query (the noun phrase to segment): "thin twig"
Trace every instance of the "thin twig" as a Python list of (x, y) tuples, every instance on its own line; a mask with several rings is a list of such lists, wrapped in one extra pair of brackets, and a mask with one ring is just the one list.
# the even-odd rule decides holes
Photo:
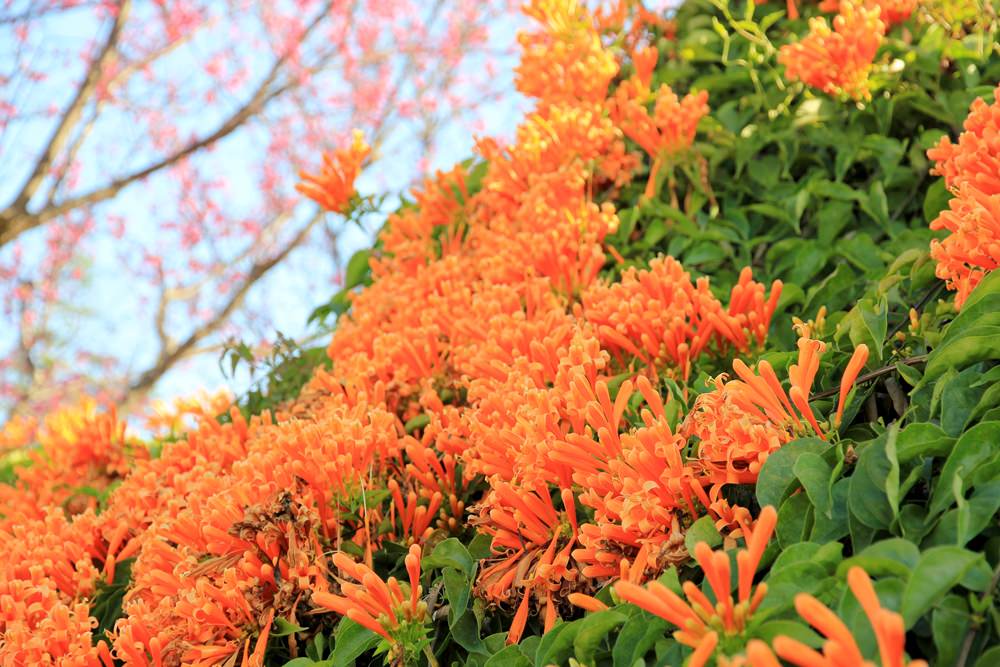
[[(855, 383), (860, 384), (894, 372), (898, 364), (911, 365), (917, 365), (923, 363), (927, 360), (928, 355), (924, 354), (903, 359), (895, 364), (883, 367), (858, 377)], [(816, 400), (836, 396), (839, 392), (839, 387), (822, 391), (812, 396), (811, 399)]]
[[(956, 663), (956, 667), (965, 667), (971, 651), (972, 645), (979, 628), (979, 624), (973, 623), (967, 632), (963, 642), (959, 658)], [(998, 564), (993, 573), (988, 589), (982, 593), (981, 600), (983, 602), (992, 595), (997, 586), (1000, 581), (1000, 564)]]
[[(928, 290), (918, 303), (913, 306), (913, 310), (919, 312), (944, 288), (945, 284), (943, 281), (939, 281), (929, 290)], [(908, 321), (908, 317), (904, 316), (902, 320), (889, 332), (886, 339), (890, 339), (904, 327)]]

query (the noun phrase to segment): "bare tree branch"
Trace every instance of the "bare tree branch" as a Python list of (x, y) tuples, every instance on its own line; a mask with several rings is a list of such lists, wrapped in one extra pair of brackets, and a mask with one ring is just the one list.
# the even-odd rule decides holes
[(123, 406), (133, 405), (147, 395), (159, 380), (164, 375), (177, 363), (194, 352), (198, 344), (221, 327), (242, 303), (253, 286), (305, 241), (312, 229), (324, 218), (323, 211), (318, 211), (293, 238), (288, 241), (278, 252), (266, 259), (255, 262), (241, 283), (231, 294), (223, 306), (207, 321), (191, 332), (185, 340), (178, 344), (161, 349), (156, 362), (130, 385), (123, 399)]
[[(87, 138), (96, 125), (101, 112), (107, 103), (107, 98), (96, 101), (88, 119), (77, 133), (55, 166), (56, 174), (50, 188), (43, 208), (51, 207), (59, 193), (59, 189)], [(106, 88), (109, 94), (123, 85), (135, 74), (193, 39), (199, 30), (194, 29), (152, 51), (143, 58), (129, 63), (118, 71), (106, 83)]]
[(110, 63), (116, 56), (118, 42), (131, 7), (131, 0), (121, 0), (115, 19), (100, 50), (91, 63), (73, 99), (63, 113), (47, 145), (41, 152), (29, 176), (9, 207), (0, 214), (0, 246), (17, 234), (16, 222), (20, 216), (27, 213), (27, 205), (44, 180), (49, 168), (70, 137), (98, 85), (102, 74)]
[[(126, 187), (179, 162), (193, 154), (216, 143), (228, 136), (263, 111), (267, 104), (293, 87), (295, 82), (287, 82), (274, 87), (291, 54), (285, 53), (274, 62), (267, 75), (247, 102), (222, 123), (215, 131), (175, 152), (141, 169), (88, 192), (53, 204), (33, 213), (27, 210), (28, 202), (40, 184), (54, 156), (53, 142), (44, 153), (28, 183), (12, 204), (0, 213), (0, 246), (4, 245), (23, 233), (71, 211), (96, 204), (113, 197)], [(331, 6), (328, 1), (305, 28), (301, 37), (303, 41), (322, 22)], [(56, 151), (64, 144), (69, 135), (69, 129), (57, 132), (61, 139), (55, 146)], [(79, 118), (83, 105), (73, 112), (72, 125)], [(62, 121), (60, 128), (70, 125)]]

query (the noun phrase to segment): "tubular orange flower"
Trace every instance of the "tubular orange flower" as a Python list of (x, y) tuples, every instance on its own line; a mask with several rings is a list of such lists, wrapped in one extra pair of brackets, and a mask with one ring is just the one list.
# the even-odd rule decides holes
[(571, 593), (567, 599), (571, 604), (587, 611), (596, 612), (608, 609), (607, 605), (594, 597), (579, 593)]
[(693, 648), (698, 655), (710, 654), (719, 638), (712, 628), (720, 629), (727, 635), (742, 635), (747, 622), (766, 594), (767, 586), (763, 583), (753, 588), (753, 577), (775, 527), (777, 514), (772, 506), (763, 509), (750, 534), (746, 548), (737, 552), (738, 582), (737, 600), (733, 600), (730, 585), (730, 559), (722, 550), (713, 552), (704, 542), (698, 542), (695, 557), (705, 573), (705, 578), (716, 600), (715, 605), (690, 581), (683, 584), (686, 601), (658, 582), (652, 581), (644, 588), (627, 581), (620, 581), (613, 587), (618, 596), (660, 617), (679, 628), (674, 634), (677, 641)]
[(931, 224), (932, 229), (949, 231), (949, 236), (931, 242), (931, 255), (938, 263), (936, 273), (938, 277), (948, 282), (948, 288), (957, 291), (955, 302), (959, 309), (971, 292), (987, 273), (1000, 265), (1000, 147), (1000, 85), (994, 91), (994, 103), (988, 104), (979, 97), (974, 101), (956, 144), (946, 136), (927, 155), (937, 163), (930, 173), (943, 175), (947, 186), (955, 196)]
[(517, 67), (515, 83), (520, 92), (540, 99), (544, 102), (582, 101), (599, 102), (606, 96), (608, 85), (619, 69), (613, 54), (602, 46), (594, 21), (584, 4), (573, 0), (532, 0), (523, 8), (526, 14), (541, 24), (542, 30), (518, 34), (518, 38), (523, 50), (521, 61)]
[(853, 353), (843, 374), (840, 385), (839, 392), (838, 404), (834, 421), (835, 426), (839, 426), (841, 421), (845, 405), (846, 399), (860, 372), (864, 367), (868, 360), (869, 352), (867, 345), (860, 343)]
[(516, 612), (506, 641), (511, 644), (519, 642), (532, 607), (544, 613), (544, 627), (547, 632), (559, 618), (558, 606), (565, 596), (581, 587), (589, 591), (593, 583), (579, 577), (579, 569), (571, 550), (577, 544), (578, 529), (574, 495), (567, 489), (562, 489), (560, 494), (564, 509), (562, 513), (557, 512), (546, 487), (540, 485), (537, 491), (516, 488), (507, 484), (496, 484), (479, 510), (481, 516), (474, 522), (487, 534), (493, 535), (493, 550), (498, 554), (493, 563), (482, 570), (476, 582), (476, 592), (493, 605), (516, 604)]
[[(636, 78), (623, 82), (616, 91), (611, 108), (612, 118), (625, 134), (643, 148), (653, 161), (650, 170), (645, 193), (646, 198), (653, 196), (659, 172), (665, 161), (688, 150), (693, 143), (699, 122), (709, 112), (707, 91), (689, 93), (681, 100), (668, 85), (663, 84), (652, 94), (642, 79), (646, 72), (639, 72)], [(650, 97), (655, 101), (652, 114), (647, 110), (646, 105)], [(641, 59), (637, 64), (646, 67), (648, 63)], [(645, 54), (641, 58), (649, 59)]]
[(766, 643), (758, 639), (753, 639), (748, 642), (746, 648), (746, 654), (747, 662), (749, 667), (782, 667), (780, 662)]
[[(800, 667), (866, 667), (873, 664), (864, 658), (854, 638), (844, 623), (831, 611), (810, 595), (802, 593), (795, 597), (795, 606), (801, 617), (825, 636), (827, 640), (821, 653), (785, 636), (777, 636), (774, 641), (775, 652), (783, 659)], [(904, 653), (905, 636), (902, 617), (896, 613), (882, 608), (868, 574), (862, 568), (855, 566), (848, 572), (848, 585), (861, 605), (874, 630), (883, 667), (928, 667), (924, 660), (906, 661)]]
[(832, 31), (825, 18), (817, 17), (810, 20), (810, 33), (798, 42), (782, 46), (777, 59), (786, 67), (786, 77), (791, 80), (799, 80), (830, 95), (843, 95), (857, 100), (870, 99), (869, 82), (869, 72), (885, 32), (885, 25), (879, 18), (879, 8), (867, 9), (852, 0), (840, 4), (840, 13), (834, 18)]
[(368, 157), (371, 151), (360, 130), (354, 130), (351, 146), (323, 155), (323, 167), (318, 175), (300, 171), (301, 182), (295, 186), (298, 191), (316, 202), (330, 212), (343, 213), (347, 205), (355, 193), (354, 183), (361, 169), (363, 163)]
[(671, 256), (651, 260), (647, 270), (627, 269), (614, 284), (597, 283), (582, 294), (583, 316), (597, 327), (602, 344), (622, 366), (626, 366), (626, 356), (633, 356), (650, 366), (654, 373), (665, 363), (683, 379), (688, 379), (693, 361), (707, 351), (722, 355), (732, 347), (746, 353), (754, 343), (762, 346), (781, 291), (781, 281), (772, 283), (770, 296), (765, 299), (765, 286), (752, 280), (752, 271), (745, 267), (731, 293), (729, 305), (726, 309), (712, 293), (707, 277), (692, 281), (689, 273)]
[(421, 549), (419, 545), (412, 545), (404, 560), (409, 580), (409, 590), (405, 591), (394, 577), (385, 582), (368, 567), (354, 561), (341, 551), (333, 555), (333, 563), (344, 577), (339, 581), (343, 595), (338, 595), (324, 591), (313, 591), (311, 599), (314, 606), (336, 612), (381, 635), (395, 645), (399, 642), (395, 636), (404, 625), (423, 625), (428, 618), (426, 604), (420, 600), (421, 590), (419, 581)]

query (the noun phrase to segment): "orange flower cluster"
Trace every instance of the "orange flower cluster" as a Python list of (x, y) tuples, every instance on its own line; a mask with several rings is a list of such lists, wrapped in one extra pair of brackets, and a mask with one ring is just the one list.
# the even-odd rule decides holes
[[(798, 667), (829, 666), (844, 665), (866, 667), (874, 663), (864, 658), (850, 630), (834, 613), (812, 596), (802, 593), (796, 596), (795, 605), (799, 615), (823, 635), (827, 639), (821, 653), (789, 637), (779, 636), (774, 639), (774, 648), (778, 656)], [(869, 575), (860, 567), (854, 566), (847, 573), (848, 586), (861, 606), (873, 629), (878, 647), (882, 667), (927, 667), (927, 662), (923, 660), (907, 661), (905, 657), (905, 633), (902, 615), (882, 607)]]
[(60, 664), (111, 667), (113, 661), (106, 642), (95, 645), (92, 640), (94, 625), (87, 600), (93, 595), (100, 576), (98, 565), (105, 555), (98, 542), (97, 517), (89, 510), (70, 521), (58, 506), (34, 512), (42, 516), (5, 515), (6, 527), (0, 528), (0, 548), (4, 554), (0, 575), (0, 663), (7, 665), (45, 665), (58, 658)]
[(602, 344), (621, 365), (625, 366), (624, 355), (633, 356), (655, 371), (656, 367), (668, 364), (686, 381), (691, 371), (691, 363), (711, 346), (719, 354), (726, 354), (731, 348), (744, 354), (754, 345), (762, 346), (783, 285), (776, 280), (767, 299), (764, 286), (753, 281), (750, 269), (745, 268), (732, 292), (729, 309), (724, 308), (710, 291), (708, 278), (699, 278), (695, 284), (679, 262), (668, 257), (651, 260), (649, 270), (627, 269), (617, 283), (598, 283), (582, 294), (584, 317), (597, 327)]
[[(623, 132), (645, 150), (652, 160), (645, 193), (646, 197), (653, 197), (660, 170), (665, 162), (682, 155), (690, 148), (694, 140), (698, 124), (709, 111), (707, 90), (691, 93), (680, 99), (668, 85), (663, 84), (654, 92), (649, 89), (659, 53), (653, 46), (633, 52), (636, 75), (619, 85), (612, 100), (611, 115)], [(653, 113), (648, 112), (647, 103), (653, 101)]]
[(851, 0), (840, 4), (839, 13), (833, 20), (833, 30), (823, 17), (810, 19), (810, 32), (798, 42), (785, 45), (780, 49), (778, 61), (786, 67), (786, 77), (791, 80), (797, 80), (831, 95), (851, 97), (856, 100), (870, 99), (869, 76), (875, 57), (886, 30), (885, 24), (880, 18), (879, 7), (869, 8)]
[(174, 399), (172, 403), (156, 401), (145, 418), (145, 427), (153, 433), (161, 437), (168, 437), (179, 434), (196, 426), (199, 419), (210, 418), (226, 413), (233, 402), (233, 397), (228, 390), (223, 389), (214, 393), (200, 392), (194, 395)]
[[(812, 434), (825, 439), (825, 435), (809, 404), (809, 396), (825, 347), (822, 342), (802, 337), (798, 342), (799, 353), (797, 363), (788, 367), (790, 390), (786, 393), (771, 365), (763, 359), (753, 369), (737, 358), (732, 364), (738, 380), (726, 381), (724, 377), (716, 378), (716, 390), (698, 396), (682, 432), (685, 436), (698, 438), (698, 454), (715, 487), (733, 483), (753, 483), (769, 454), (794, 438)], [(868, 347), (862, 344), (854, 352), (841, 379), (838, 406), (833, 422), (839, 424), (849, 392), (868, 359)]]
[(948, 287), (956, 292), (956, 306), (960, 308), (971, 292), (987, 273), (1000, 266), (1000, 187), (1000, 86), (994, 92), (994, 102), (989, 104), (979, 97), (974, 102), (956, 144), (946, 136), (927, 155), (937, 163), (931, 173), (943, 176), (947, 187), (955, 196), (950, 200), (948, 209), (942, 211), (931, 224), (932, 229), (949, 231), (948, 237), (931, 243), (931, 255), (938, 262), (936, 273), (939, 278), (948, 281)]
[(524, 32), (517, 36), (522, 48), (521, 62), (516, 69), (515, 83), (520, 91), (545, 103), (576, 102), (603, 102), (610, 82), (618, 71), (618, 63), (612, 54), (602, 47), (597, 26), (582, 3), (563, 0), (535, 0), (524, 6), (525, 13), (543, 25), (545, 30)]
[(115, 412), (100, 413), (95, 402), (86, 399), (77, 406), (63, 409), (48, 415), (40, 426), (32, 432), (24, 431), (25, 441), (20, 444), (20, 462), (14, 465), (16, 477), (13, 486), (0, 485), (0, 526), (9, 525), (12, 516), (42, 518), (49, 506), (62, 506), (71, 516), (97, 507), (99, 497), (126, 475), (133, 459), (147, 457), (146, 449), (126, 442), (123, 423), (118, 421)]
[(320, 591), (312, 593), (312, 601), (315, 606), (336, 612), (383, 636), (391, 645), (390, 660), (411, 664), (405, 660), (404, 648), (397, 639), (398, 635), (415, 627), (418, 633), (423, 634), (423, 625), (429, 618), (426, 601), (421, 600), (420, 571), (421, 547), (412, 544), (404, 560), (410, 586), (405, 591), (396, 578), (390, 577), (386, 583), (370, 568), (354, 561), (342, 553), (335, 554), (332, 559), (333, 563), (346, 578), (338, 580), (344, 595), (342, 596)]
[(695, 649), (688, 667), (701, 667), (716, 648), (720, 635), (742, 635), (746, 630), (748, 622), (767, 592), (767, 585), (763, 583), (753, 586), (755, 573), (776, 525), (777, 511), (769, 506), (764, 508), (754, 525), (744, 528), (747, 547), (737, 553), (738, 598), (734, 601), (731, 592), (730, 557), (723, 551), (713, 551), (704, 541), (697, 544), (695, 557), (704, 572), (715, 600), (714, 604), (693, 582), (688, 581), (682, 586), (687, 602), (665, 586), (655, 581), (644, 588), (627, 581), (619, 581), (614, 588), (619, 597), (640, 607), (666, 620), (680, 629), (673, 634), (677, 641)]
[[(753, 524), (745, 526), (746, 548), (737, 552), (737, 598), (733, 599), (730, 557), (723, 550), (712, 551), (705, 542), (698, 542), (695, 555), (715, 602), (690, 580), (682, 585), (686, 600), (659, 582), (653, 581), (645, 588), (628, 581), (616, 582), (614, 590), (620, 598), (662, 618), (678, 628), (674, 635), (677, 641), (694, 649), (687, 667), (704, 667), (715, 654), (719, 664), (746, 665), (750, 667), (781, 667), (776, 656), (798, 667), (871, 667), (874, 663), (864, 658), (851, 632), (837, 616), (814, 597), (801, 592), (794, 600), (798, 614), (827, 638), (821, 652), (787, 636), (779, 635), (772, 640), (773, 649), (765, 642), (752, 636), (753, 614), (766, 596), (767, 583), (754, 584), (755, 574), (776, 525), (777, 512), (768, 505)], [(885, 667), (926, 667), (926, 661), (905, 659), (905, 635), (902, 615), (882, 607), (869, 576), (862, 568), (855, 566), (848, 571), (848, 584), (871, 623), (877, 641), (881, 663)], [(577, 595), (576, 602), (591, 611), (603, 608), (603, 603)], [(737, 654), (725, 656), (719, 652)]]
[(363, 135), (359, 130), (355, 130), (351, 146), (323, 156), (323, 165), (319, 174), (299, 173), (303, 181), (295, 186), (297, 190), (319, 204), (328, 211), (336, 213), (344, 213), (355, 193), (354, 184), (364, 162), (372, 151), (365, 141)]

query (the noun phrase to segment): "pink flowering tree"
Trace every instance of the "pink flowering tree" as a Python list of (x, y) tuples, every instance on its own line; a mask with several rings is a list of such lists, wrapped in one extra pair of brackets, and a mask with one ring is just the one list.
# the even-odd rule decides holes
[(143, 399), (182, 361), (218, 352), (221, 341), (234, 333), (264, 336), (287, 295), (275, 277), (291, 260), (307, 265), (311, 284), (326, 290), (337, 275), (337, 242), (345, 223), (304, 201), (293, 190), (298, 169), (315, 167), (322, 151), (349, 142), (351, 129), (359, 127), (374, 150), (368, 170), (381, 186), (403, 187), (418, 175), (450, 129), (475, 130), (481, 108), (502, 85), (510, 34), (516, 2), (509, 0), (45, 0), (0, 0), (0, 413), (40, 409), (100, 386), (107, 401), (132, 404)]

